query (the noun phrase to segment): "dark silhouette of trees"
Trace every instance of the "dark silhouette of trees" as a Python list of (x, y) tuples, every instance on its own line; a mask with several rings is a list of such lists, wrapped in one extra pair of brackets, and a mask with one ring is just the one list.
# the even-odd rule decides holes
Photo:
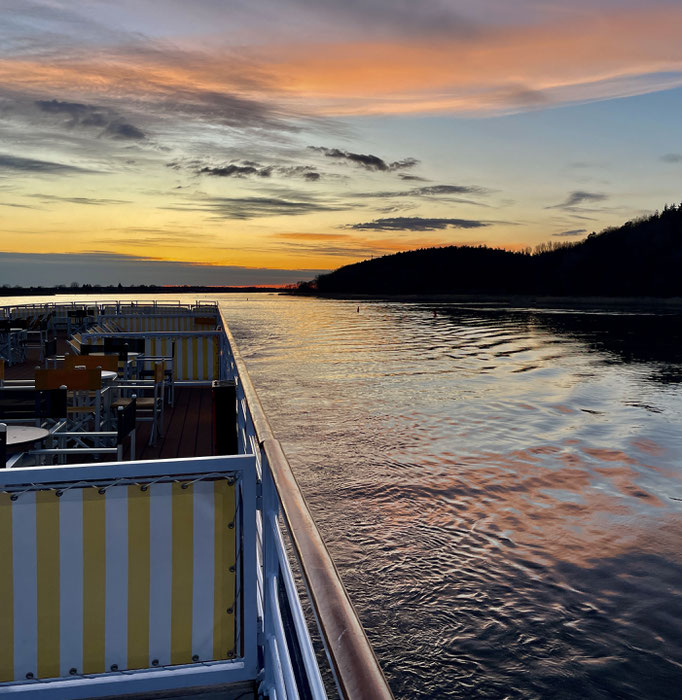
[(630, 221), (618, 228), (608, 228), (599, 233), (591, 233), (585, 240), (575, 243), (552, 242), (519, 252), (478, 246), (428, 248), (385, 256), (346, 266), (307, 282), (299, 283), (296, 292), (301, 293), (428, 294), (458, 293), (574, 295), (579, 296), (682, 296), (682, 204), (668, 206), (651, 216)]

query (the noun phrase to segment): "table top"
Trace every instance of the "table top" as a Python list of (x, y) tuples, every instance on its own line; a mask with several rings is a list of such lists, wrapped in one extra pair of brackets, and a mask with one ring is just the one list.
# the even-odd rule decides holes
[[(92, 356), (116, 355), (118, 354), (115, 350), (110, 352), (96, 352), (88, 353)], [(136, 352), (132, 351), (127, 352), (128, 359), (129, 359), (138, 357), (141, 353)]]
[(101, 377), (103, 381), (111, 381), (117, 378), (118, 375), (117, 372), (108, 370), (101, 370)]
[(7, 425), (7, 447), (18, 446), (28, 444), (44, 439), (50, 434), (47, 429), (31, 426)]

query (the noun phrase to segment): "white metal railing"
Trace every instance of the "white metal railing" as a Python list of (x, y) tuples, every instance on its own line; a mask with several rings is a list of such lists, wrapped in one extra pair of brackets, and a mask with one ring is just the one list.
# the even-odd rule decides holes
[[(259, 605), (263, 610), (263, 625), (262, 634), (265, 644), (263, 652), (266, 661), (260, 690), (264, 696), (285, 698), (311, 697), (317, 700), (328, 698), (321, 676), (319, 666), (294, 580), (279, 524), (280, 502), (269, 467), (267, 455), (258, 444), (258, 435), (244, 390), (244, 385), (237, 371), (231, 346), (226, 339), (223, 351), (224, 376), (236, 382), (237, 406), (238, 449), (240, 453), (255, 454), (256, 468), (262, 492), (262, 511), (258, 514), (262, 556), (262, 571), (259, 577)], [(294, 647), (287, 638), (280, 598), (286, 606), (286, 614), (292, 621), (296, 638)], [(299, 662), (304, 670), (304, 678), (297, 677), (292, 660), (292, 649), (300, 656)]]

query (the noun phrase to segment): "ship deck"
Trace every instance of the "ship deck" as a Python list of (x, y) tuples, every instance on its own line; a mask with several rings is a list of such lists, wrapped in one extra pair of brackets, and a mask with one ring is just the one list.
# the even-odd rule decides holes
[[(148, 445), (151, 423), (139, 422), (136, 429), (136, 460), (148, 460), (212, 456), (212, 409), (210, 388), (206, 386), (186, 386), (176, 383), (174, 405), (166, 404), (163, 434), (157, 438), (153, 446)], [(22, 379), (33, 379), (35, 368), (40, 365), (39, 350), (29, 347), (24, 363), (12, 365), (5, 368), (5, 378), (9, 380)], [(64, 338), (58, 337), (58, 353), (63, 354), (69, 350)], [(125, 459), (133, 459), (128, 453), (126, 445)]]

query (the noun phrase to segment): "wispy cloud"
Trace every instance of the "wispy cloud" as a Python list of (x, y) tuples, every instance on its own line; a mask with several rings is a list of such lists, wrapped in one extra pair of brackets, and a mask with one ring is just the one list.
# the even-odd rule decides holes
[(485, 207), (490, 206), (470, 197), (465, 197), (461, 195), (469, 195), (475, 197), (481, 197), (490, 194), (492, 190), (476, 185), (450, 185), (442, 184), (417, 187), (405, 190), (379, 191), (363, 192), (355, 195), (364, 198), (386, 199), (401, 198), (422, 198), (443, 201), (468, 204)]
[(307, 241), (327, 241), (351, 238), (348, 234), (332, 233), (311, 233), (303, 232), (299, 233), (295, 232), (283, 232), (272, 234), (272, 237), (281, 239)]
[(674, 164), (682, 162), (682, 154), (676, 153), (669, 153), (660, 157), (663, 162), (670, 163)]
[(451, 228), (468, 229), (484, 227), (490, 225), (486, 222), (477, 220), (450, 218), (395, 217), (391, 218), (382, 218), (367, 222), (350, 225), (348, 228), (356, 230), (399, 231), (428, 231), (441, 230)]
[(164, 208), (169, 210), (203, 212), (207, 213), (218, 219), (227, 219), (246, 220), (263, 217), (286, 216), (298, 216), (318, 212), (339, 211), (347, 207), (323, 203), (314, 199), (304, 200), (293, 200), (276, 197), (206, 197), (171, 206)]
[(0, 206), (7, 207), (27, 209), (36, 209), (39, 207), (36, 207), (29, 205), (17, 203), (4, 202), (0, 202)]
[(552, 205), (545, 208), (552, 209), (556, 208), (561, 209), (571, 210), (584, 204), (593, 204), (605, 201), (610, 197), (607, 194), (584, 191), (571, 191), (564, 201), (558, 204)]
[(4, 170), (23, 173), (53, 175), (64, 175), (88, 173), (96, 172), (91, 170), (80, 167), (54, 162), (21, 157), (4, 154), (0, 154), (0, 173)]
[(69, 197), (47, 194), (34, 193), (26, 196), (38, 199), (44, 203), (55, 202), (94, 206), (104, 206), (113, 205), (130, 204), (130, 200), (122, 200), (102, 198), (80, 197), (77, 196)]
[(575, 229), (558, 232), (551, 234), (552, 236), (557, 237), (573, 237), (581, 235), (587, 232), (587, 229)]
[[(436, 247), (444, 244), (441, 238), (409, 237), (404, 236), (387, 238), (363, 237), (356, 234), (338, 234), (335, 239), (318, 239), (316, 234), (293, 234), (291, 237), (285, 234), (275, 234), (271, 237), (275, 242), (276, 249), (287, 254), (304, 257), (312, 255), (316, 257), (340, 259), (344, 262), (402, 251), (428, 247)], [(475, 245), (481, 242), (467, 243)], [(342, 262), (338, 262), (333, 265), (337, 266)], [(448, 245), (454, 244), (448, 241)]]
[[(551, 3), (524, 3), (524, 11), (507, 12), (496, 3), (494, 12), (480, 11), (477, 21), (466, 20), (446, 2), (413, 3), (408, 0), (355, 0), (345, 3), (298, 0), (259, 3), (259, 11), (240, 3), (232, 3), (228, 14), (216, 3), (206, 3), (190, 16), (181, 3), (172, 3), (170, 14), (204, 27), (208, 36), (225, 36), (224, 42), (192, 47), (191, 40), (181, 41), (183, 47), (93, 21), (94, 14), (57, 4), (12, 1), (1, 43), (8, 49), (0, 52), (0, 82), (19, 91), (43, 94), (69, 101), (78, 93), (112, 104), (135, 104), (137, 109), (156, 113), (159, 118), (197, 118), (232, 128), (283, 130), (300, 128), (301, 119), (333, 115), (398, 113), (507, 113), (561, 104), (648, 93), (682, 84), (682, 59), (677, 28), (682, 22), (682, 8), (670, 2), (657, 1), (638, 7), (632, 3), (584, 3), (574, 12), (556, 10)], [(267, 27), (269, 12), (273, 18), (284, 13), (301, 21), (290, 21), (292, 31)], [(328, 31), (333, 20), (350, 22), (345, 31)], [(537, 60), (551, 52), (552, 61)]]

